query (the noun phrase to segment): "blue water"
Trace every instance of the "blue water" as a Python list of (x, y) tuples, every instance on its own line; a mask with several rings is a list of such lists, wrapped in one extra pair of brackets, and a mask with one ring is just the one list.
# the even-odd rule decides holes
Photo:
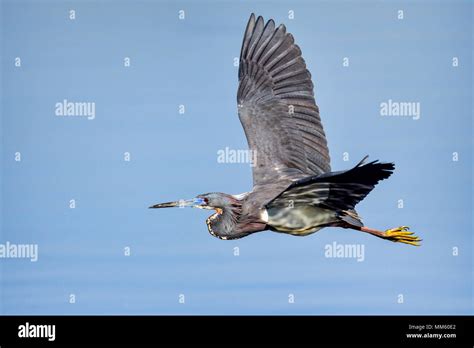
[[(472, 2), (340, 1), (259, 1), (255, 2), (205, 1), (19, 1), (1, 1), (1, 131), (2, 139), (0, 243), (38, 243), (39, 255), (37, 263), (26, 259), (1, 259), (0, 313), (11, 314), (472, 314), (473, 153), (472, 94)], [(367, 226), (384, 229), (407, 224), (425, 240), (420, 248), (388, 242), (356, 231), (328, 228), (304, 239), (265, 231), (237, 241), (222, 241), (210, 236), (204, 222), (210, 212), (193, 209), (148, 210), (149, 204), (193, 197), (200, 193), (216, 191), (235, 193), (251, 190), (251, 168), (248, 164), (217, 163), (219, 149), (246, 149), (246, 140), (236, 113), (237, 68), (233, 63), (239, 52), (244, 29), (251, 11), (285, 24), (301, 48), (315, 85), (315, 93), (327, 135), (334, 171), (351, 167), (367, 154), (373, 159), (396, 162), (396, 171), (389, 180), (382, 182), (357, 208)], [(390, 100), (420, 102), (420, 119), (380, 116), (380, 103)], [(96, 103), (95, 118), (55, 116), (55, 104), (64, 100)], [(365, 259), (324, 257), (325, 245), (334, 243), (365, 246)], [(129, 56), (131, 67), (124, 67), (124, 58)], [(343, 57), (349, 57), (349, 67), (343, 67)], [(185, 20), (178, 19), (180, 9), (185, 11)], [(179, 114), (179, 105), (185, 105), (185, 114)], [(124, 152), (129, 152), (131, 161), (124, 161)], [(458, 58), (458, 67), (453, 67), (453, 56)], [(70, 10), (75, 10), (75, 19), (69, 19)], [(404, 19), (398, 19), (398, 10), (403, 10)], [(21, 161), (15, 161), (16, 152), (21, 152)], [(22, 66), (14, 66), (18, 56)], [(291, 9), (295, 19), (287, 18)]]

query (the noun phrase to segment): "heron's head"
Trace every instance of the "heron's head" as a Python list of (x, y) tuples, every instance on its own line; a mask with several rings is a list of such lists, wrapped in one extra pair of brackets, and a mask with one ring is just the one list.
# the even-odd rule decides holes
[(158, 208), (181, 207), (191, 207), (203, 209), (210, 209), (214, 210), (223, 209), (235, 205), (238, 200), (234, 197), (228, 194), (213, 192), (215, 193), (208, 193), (199, 195), (192, 199), (186, 200), (182, 200), (171, 202), (161, 203), (148, 207), (151, 208)]
[(183, 200), (152, 205), (150, 208), (186, 207), (193, 207), (203, 209), (215, 210), (215, 213), (208, 217), (206, 221), (210, 234), (221, 239), (230, 239), (234, 227), (238, 217), (241, 213), (242, 206), (240, 199), (243, 195), (239, 195), (235, 196), (222, 193), (213, 192), (199, 195), (192, 199), (188, 200)]

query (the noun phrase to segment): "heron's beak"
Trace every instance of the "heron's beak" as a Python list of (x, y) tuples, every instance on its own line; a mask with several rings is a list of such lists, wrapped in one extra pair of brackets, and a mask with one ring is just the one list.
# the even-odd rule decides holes
[(183, 207), (201, 207), (206, 202), (201, 198), (193, 198), (195, 199), (185, 200), (181, 200), (173, 202), (169, 202), (157, 204), (151, 206), (148, 208), (158, 208)]

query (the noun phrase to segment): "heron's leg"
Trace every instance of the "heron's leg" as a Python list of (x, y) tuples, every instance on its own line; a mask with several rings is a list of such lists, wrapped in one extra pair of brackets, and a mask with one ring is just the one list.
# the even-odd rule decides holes
[(369, 233), (380, 238), (392, 241), (393, 242), (398, 242), (412, 245), (416, 246), (420, 246), (421, 239), (413, 233), (414, 232), (409, 231), (409, 227), (405, 226), (401, 226), (396, 228), (386, 230), (385, 232), (367, 227), (363, 226), (364, 227), (358, 227), (357, 229), (363, 232)]

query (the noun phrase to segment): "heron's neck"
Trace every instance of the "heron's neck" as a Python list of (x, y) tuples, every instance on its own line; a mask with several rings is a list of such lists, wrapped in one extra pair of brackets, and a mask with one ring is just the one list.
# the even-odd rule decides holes
[(216, 212), (207, 219), (206, 222), (209, 231), (212, 235), (221, 239), (231, 239), (233, 232), (241, 213), (241, 207), (240, 203), (237, 199), (233, 204), (226, 207), (220, 208), (215, 208)]

